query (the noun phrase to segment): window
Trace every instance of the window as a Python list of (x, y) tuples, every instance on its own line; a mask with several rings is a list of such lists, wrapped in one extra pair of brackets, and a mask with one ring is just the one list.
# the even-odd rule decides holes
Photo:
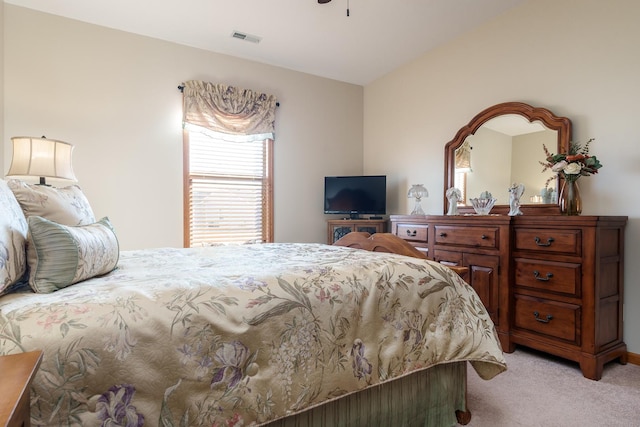
[(462, 172), (456, 172), (454, 179), (454, 187), (460, 190), (461, 194), (461, 198), (458, 202), (458, 205), (464, 205), (467, 198), (466, 184), (467, 180), (467, 172), (466, 171)]
[(467, 138), (460, 147), (455, 150), (455, 168), (454, 187), (460, 190), (462, 198), (458, 201), (458, 205), (464, 205), (467, 198), (467, 174), (472, 171), (471, 166), (471, 160), (472, 146)]
[(273, 139), (260, 140), (197, 130), (187, 129), (184, 134), (185, 149), (185, 246), (192, 247), (216, 244), (273, 242), (272, 193), (272, 161)]
[(232, 243), (241, 244), (246, 243), (273, 242), (273, 148), (275, 133), (275, 110), (278, 104), (274, 96), (237, 87), (194, 80), (189, 80), (179, 87), (183, 94), (184, 156), (184, 246), (190, 247)]

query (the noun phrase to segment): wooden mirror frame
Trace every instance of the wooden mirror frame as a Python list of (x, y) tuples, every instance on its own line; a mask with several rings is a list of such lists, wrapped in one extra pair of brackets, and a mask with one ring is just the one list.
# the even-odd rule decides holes
[[(444, 179), (445, 187), (443, 193), (445, 214), (448, 207), (448, 201), (446, 197), (447, 189), (453, 187), (455, 182), (455, 150), (461, 146), (468, 136), (473, 134), (486, 122), (496, 117), (509, 114), (515, 114), (525, 117), (530, 122), (539, 121), (549, 129), (557, 131), (558, 139), (556, 153), (568, 152), (571, 139), (571, 122), (568, 118), (556, 116), (550, 111), (544, 108), (537, 108), (521, 102), (507, 102), (492, 106), (480, 112), (465, 126), (460, 129), (452, 140), (445, 145), (445, 175)], [(524, 204), (520, 206), (523, 214), (544, 215), (560, 215), (559, 204)], [(509, 210), (509, 205), (497, 205), (492, 209), (491, 214), (507, 214)], [(471, 214), (475, 213), (472, 206), (459, 206), (458, 211), (462, 214)], [(540, 161), (544, 160), (542, 151)], [(556, 184), (559, 189), (559, 177)]]

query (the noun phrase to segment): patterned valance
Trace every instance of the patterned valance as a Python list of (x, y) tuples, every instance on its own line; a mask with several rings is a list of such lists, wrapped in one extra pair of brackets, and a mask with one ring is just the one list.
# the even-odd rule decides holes
[(471, 171), (471, 152), (472, 148), (468, 140), (465, 141), (459, 148), (455, 150), (455, 168), (457, 172), (467, 172)]
[(275, 119), (276, 100), (275, 96), (230, 86), (192, 80), (184, 83), (183, 92), (183, 124), (201, 127), (214, 132), (235, 135), (259, 135), (264, 138), (274, 139), (275, 133), (274, 123)]

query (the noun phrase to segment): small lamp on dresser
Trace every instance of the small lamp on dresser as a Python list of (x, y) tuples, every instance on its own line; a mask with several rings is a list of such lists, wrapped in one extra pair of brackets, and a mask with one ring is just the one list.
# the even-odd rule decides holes
[(427, 190), (423, 184), (415, 184), (408, 190), (408, 198), (415, 198), (415, 205), (411, 215), (425, 215), (425, 213), (421, 206), (421, 199), (429, 195)]

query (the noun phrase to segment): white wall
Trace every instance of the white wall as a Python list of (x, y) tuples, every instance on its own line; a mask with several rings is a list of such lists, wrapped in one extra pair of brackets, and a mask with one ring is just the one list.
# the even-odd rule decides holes
[[(592, 137), (591, 153), (598, 156), (604, 166), (598, 175), (580, 179), (585, 215), (627, 215), (625, 281), (625, 340), (630, 351), (640, 354), (640, 283), (640, 262), (640, 198), (636, 187), (640, 179), (640, 135), (638, 131), (640, 58), (638, 54), (640, 3), (636, 0), (531, 0), (477, 29), (423, 56), (365, 87), (364, 98), (364, 170), (387, 173), (399, 182), (424, 182), (431, 192), (428, 212), (443, 213), (444, 146), (475, 114), (488, 107), (502, 102), (519, 101), (546, 108), (572, 120), (574, 140), (583, 142)], [(408, 207), (406, 196), (400, 192), (391, 196), (391, 211), (405, 213)]]
[(323, 176), (362, 173), (362, 87), (260, 64), (50, 15), (10, 5), (4, 5), (4, 92), (3, 171), (7, 172), (11, 157), (10, 137), (21, 135), (45, 136), (74, 143), (74, 168), (80, 184), (91, 202), (97, 216), (109, 216), (114, 224), (123, 249), (170, 246), (182, 246), (183, 239), (181, 94), (176, 87), (185, 80), (197, 79), (239, 86), (276, 95), (281, 105), (276, 113), (275, 170), (275, 241), (326, 242), (326, 226), (323, 211)]

